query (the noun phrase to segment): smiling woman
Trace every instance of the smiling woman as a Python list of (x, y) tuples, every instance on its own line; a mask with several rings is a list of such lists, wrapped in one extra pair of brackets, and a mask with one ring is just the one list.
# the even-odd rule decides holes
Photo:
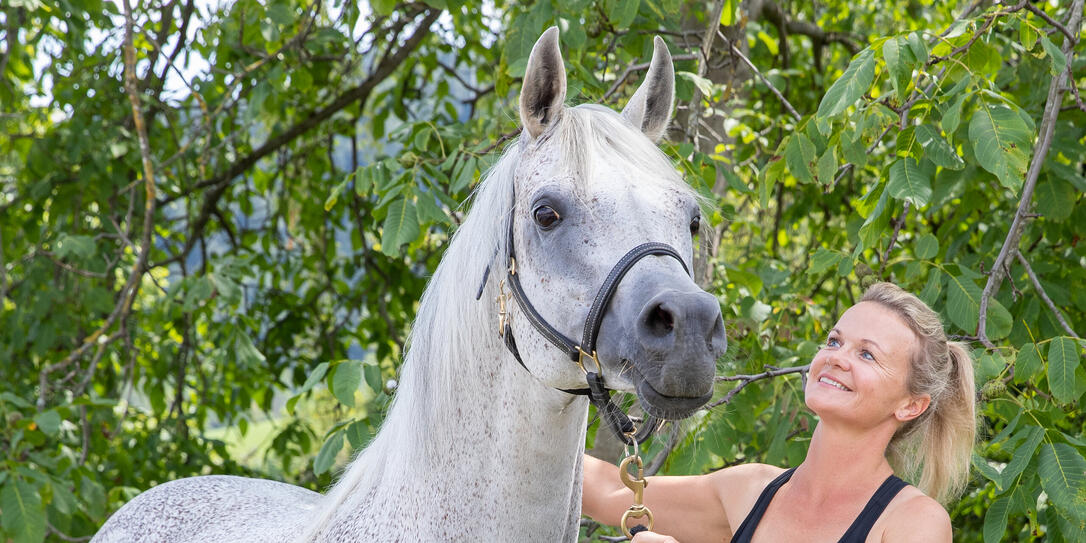
[[(651, 478), (643, 500), (656, 514), (656, 532), (637, 533), (634, 543), (661, 541), (761, 542), (790, 540), (855, 542), (872, 541), (951, 541), (950, 519), (942, 506), (957, 497), (968, 473), (971, 446), (975, 436), (974, 382), (972, 360), (960, 344), (948, 341), (938, 315), (915, 296), (888, 282), (871, 286), (860, 301), (843, 314), (812, 361), (805, 391), (806, 405), (819, 417), (805, 461), (791, 470), (762, 464), (743, 464), (700, 476)], [(618, 479), (613, 465), (585, 456), (584, 513), (604, 523), (617, 524), (629, 499), (623, 486), (610, 484)]]

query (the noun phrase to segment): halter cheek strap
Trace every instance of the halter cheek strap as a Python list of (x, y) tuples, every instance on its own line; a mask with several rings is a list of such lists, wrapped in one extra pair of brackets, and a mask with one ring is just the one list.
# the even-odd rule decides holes
[[(517, 267), (513, 232), (515, 200), (514, 194), (508, 224), (508, 238), (507, 242), (509, 267), (505, 278), (499, 285), (500, 322), (499, 331), (507, 348), (522, 367), (531, 373), (523, 361), (512, 332), (504, 290), (506, 284), (513, 298), (529, 322), (545, 339), (567, 355), (585, 374), (588, 389), (558, 389), (571, 394), (586, 395), (619, 440), (629, 445), (632, 441), (643, 442), (654, 431), (659, 422), (653, 415), (647, 415), (641, 428), (637, 430), (627, 415), (611, 402), (611, 391), (604, 386), (601, 364), (598, 359), (595, 349), (603, 318), (619, 284), (629, 270), (642, 259), (649, 256), (668, 256), (677, 260), (686, 273), (690, 273), (686, 264), (676, 250), (664, 243), (651, 242), (638, 245), (625, 254), (611, 270), (601, 286), (594, 300), (585, 323), (581, 343), (577, 343), (551, 326), (534, 307), (528, 299), (520, 282)], [(480, 299), (490, 271), (489, 265), (485, 271), (476, 298)], [(594, 363), (594, 369), (585, 364), (589, 359)]]

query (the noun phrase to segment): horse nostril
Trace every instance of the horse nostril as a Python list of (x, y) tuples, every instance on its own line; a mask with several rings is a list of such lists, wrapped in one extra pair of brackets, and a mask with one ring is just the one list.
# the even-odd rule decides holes
[(646, 322), (647, 328), (657, 336), (664, 336), (669, 334), (674, 330), (675, 324), (675, 320), (673, 315), (670, 311), (663, 307), (663, 304), (658, 304), (648, 312)]

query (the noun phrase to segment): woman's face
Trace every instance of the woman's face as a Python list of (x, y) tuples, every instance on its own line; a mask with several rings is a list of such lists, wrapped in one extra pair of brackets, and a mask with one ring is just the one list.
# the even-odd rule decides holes
[(889, 423), (895, 425), (920, 415), (929, 403), (928, 397), (914, 398), (909, 395), (906, 386), (910, 359), (916, 341), (914, 333), (893, 311), (876, 302), (861, 302), (846, 311), (828, 335), (825, 343), (812, 362), (805, 393), (807, 406), (823, 419), (830, 417), (866, 427)]

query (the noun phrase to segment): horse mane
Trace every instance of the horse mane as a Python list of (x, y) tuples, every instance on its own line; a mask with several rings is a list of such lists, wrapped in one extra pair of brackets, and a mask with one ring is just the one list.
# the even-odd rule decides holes
[[(558, 120), (534, 141), (523, 137), (512, 140), (470, 197), (472, 210), (450, 239), (449, 245), (421, 298), (416, 319), (409, 335), (398, 388), (384, 423), (368, 447), (360, 451), (316, 507), (315, 517), (299, 541), (310, 541), (323, 530), (350, 496), (367, 494), (400, 466), (388, 463), (389, 458), (410, 467), (444, 454), (434, 439), (428, 439), (429, 429), (442, 425), (463, 399), (465, 383), (477, 377), (469, 365), (483, 353), (499, 352), (504, 349), (497, 335), (493, 301), (504, 264), (515, 174), (522, 158), (550, 143), (558, 146), (566, 173), (581, 179), (594, 179), (594, 169), (606, 164), (638, 172), (645, 182), (669, 185), (692, 193), (663, 151), (610, 108), (589, 104), (564, 109)], [(481, 297), (476, 301), (476, 290), (489, 266), (490, 274)], [(518, 192), (519, 206), (529, 195)]]

